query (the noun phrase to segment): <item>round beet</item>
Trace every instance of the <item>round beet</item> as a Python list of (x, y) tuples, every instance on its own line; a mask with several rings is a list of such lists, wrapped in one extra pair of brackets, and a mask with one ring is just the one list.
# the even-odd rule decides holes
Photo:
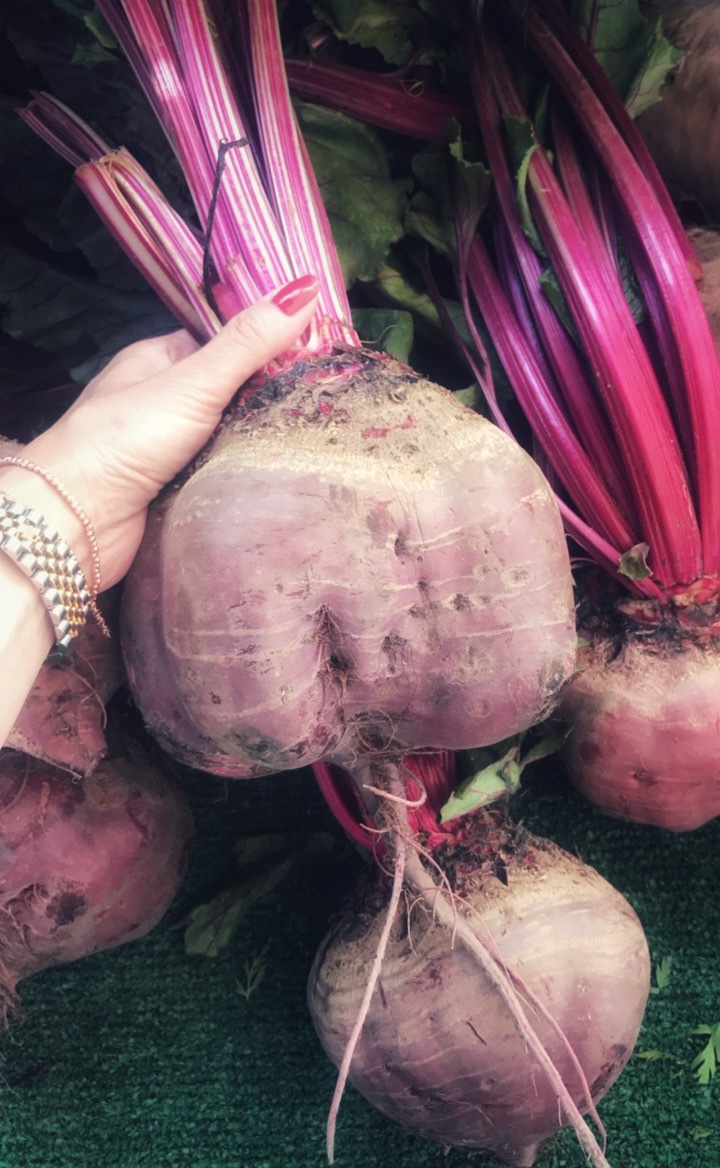
[[(396, 919), (376, 988), (353, 1055), (349, 1077), (360, 1092), (389, 1117), (446, 1146), (472, 1148), (492, 1153), (504, 1162), (522, 1168), (534, 1163), (540, 1142), (562, 1126), (557, 1094), (517, 1029), (516, 1020), (465, 944), (448, 945), (448, 929), (434, 918), (432, 905), (413, 902)], [(589, 1111), (588, 1085), (593, 1102), (601, 1097), (627, 1062), (636, 1040), (649, 990), (649, 954), (643, 930), (631, 906), (597, 872), (547, 841), (508, 827), (485, 839), (435, 853), (454, 887), (457, 918), (493, 951), (514, 980), (540, 1038), (580, 1111)], [(349, 1041), (385, 916), (387, 896), (366, 880), (354, 903), (339, 917), (317, 955), (309, 980), (309, 1004), (318, 1035), (331, 1060), (339, 1065)]]
[(4, 1015), (15, 1002), (17, 983), (31, 974), (140, 937), (156, 924), (168, 907), (184, 875), (193, 835), (191, 813), (180, 791), (145, 761), (133, 749), (133, 758), (118, 758), (100, 763), (91, 776), (79, 784), (59, 770), (12, 750), (0, 753), (0, 987)]
[(357, 352), (314, 360), (267, 381), (227, 416), (212, 445), (181, 487), (170, 492), (149, 530), (124, 592), (123, 645), (131, 686), (150, 729), (175, 756), (216, 773), (245, 776), (295, 768), (322, 759), (347, 761), (360, 747), (401, 755), (420, 747), (459, 748), (489, 743), (536, 722), (551, 707), (574, 666), (575, 631), (567, 551), (554, 498), (539, 469), (517, 445), (450, 395), (389, 358)]
[(591, 638), (581, 650), (579, 669), (563, 697), (562, 712), (573, 726), (563, 750), (564, 762), (573, 785), (601, 810), (616, 817), (678, 831), (691, 831), (720, 814), (720, 734), (718, 726), (720, 682), (720, 658), (718, 648), (656, 633), (652, 636), (624, 638), (619, 649), (616, 638)]

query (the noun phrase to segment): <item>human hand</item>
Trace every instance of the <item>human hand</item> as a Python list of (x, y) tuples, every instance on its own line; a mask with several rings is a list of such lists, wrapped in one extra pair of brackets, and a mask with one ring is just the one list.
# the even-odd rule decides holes
[[(235, 317), (208, 343), (200, 348), (185, 331), (141, 342), (122, 350), (86, 388), (64, 417), (23, 449), (21, 455), (51, 471), (85, 510), (97, 536), (103, 587), (109, 587), (126, 574), (142, 538), (147, 507), (163, 486), (182, 470), (212, 434), (233, 394), (252, 374), (288, 348), (308, 326), (316, 304), (317, 282), (311, 277), (304, 277)], [(57, 527), (78, 556), (90, 584), (93, 579), (91, 550), (83, 527), (55, 491), (38, 476), (16, 467), (1, 467), (0, 486), (7, 493), (38, 510)]]

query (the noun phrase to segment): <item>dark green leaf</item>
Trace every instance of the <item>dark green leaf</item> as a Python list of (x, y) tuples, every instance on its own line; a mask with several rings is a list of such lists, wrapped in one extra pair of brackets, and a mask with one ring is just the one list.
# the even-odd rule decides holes
[[(0, 230), (4, 234), (11, 231), (11, 239), (17, 239), (17, 226), (14, 232), (11, 217), (32, 235), (57, 251), (70, 252), (74, 245), (62, 223), (58, 221), (58, 209), (72, 185), (72, 172), (70, 167), (28, 129), (18, 116), (16, 99), (0, 96), (0, 182), (7, 210), (7, 217)], [(97, 218), (85, 202), (85, 221), (97, 226)]]
[(541, 273), (539, 281), (543, 293), (555, 310), (566, 332), (573, 340), (577, 340), (577, 331), (564, 294), (561, 288), (557, 277), (553, 269), (547, 268)]
[(645, 38), (645, 50), (644, 57), (624, 96), (630, 115), (635, 118), (660, 100), (662, 89), (670, 71), (682, 57), (684, 51), (670, 44), (663, 32), (661, 16), (658, 16), (654, 24), (648, 26)]
[(527, 190), (528, 170), (535, 150), (539, 148), (535, 136), (532, 123), (528, 118), (504, 117), (503, 122), (508, 143), (510, 148), (513, 170), (515, 175), (516, 191), (523, 229), (534, 249), (541, 255), (545, 255), (545, 250), (535, 225), (529, 206)]
[(109, 52), (97, 39), (83, 43), (77, 45), (70, 62), (75, 65), (86, 68), (90, 68), (107, 62), (113, 60), (113, 54)]
[(720, 1056), (720, 1022), (712, 1026), (702, 1025), (695, 1028), (693, 1033), (699, 1035), (708, 1035), (708, 1040), (705, 1046), (693, 1061), (691, 1065), (698, 1083), (703, 1086), (707, 1086), (714, 1078), (717, 1071), (717, 1063)]
[(420, 321), (428, 331), (439, 336), (443, 333), (442, 326), (437, 310), (427, 292), (417, 287), (405, 273), (386, 263), (379, 270), (374, 280), (368, 283), (368, 292), (379, 302), (398, 309), (408, 311), (416, 322)]
[(238, 866), (242, 869), (271, 859), (282, 858), (295, 851), (304, 850), (308, 843), (308, 837), (306, 833), (261, 833), (252, 835), (242, 835), (237, 838), (234, 849)]
[(210, 959), (215, 958), (229, 945), (242, 922), (254, 904), (280, 884), (297, 861), (298, 856), (295, 852), (267, 861), (247, 878), (220, 893), (205, 904), (197, 906), (188, 916), (184, 935), (185, 949), (188, 954), (200, 956)]
[(570, 0), (569, 11), (585, 36), (620, 96), (626, 101), (633, 116), (637, 116), (658, 100), (666, 75), (683, 54), (663, 36), (661, 18), (649, 8), (644, 12), (637, 0), (623, 0), (622, 4), (614, 0)]
[(404, 235), (404, 217), (407, 200), (407, 182), (392, 179), (387, 154), (379, 136), (369, 127), (341, 113), (302, 103), (298, 108), (299, 121), (328, 213), (346, 284), (349, 288), (356, 280), (370, 281), (376, 278), (386, 260), (390, 246)]
[(372, 308), (355, 308), (352, 313), (353, 324), (364, 346), (385, 352), (405, 363), (409, 363), (413, 340), (413, 319), (409, 312), (392, 309)]
[(644, 1061), (651, 1062), (667, 1061), (675, 1063), (681, 1062), (670, 1052), (664, 1051), (657, 1049), (649, 1049), (645, 1048), (636, 1052), (636, 1057)]
[(413, 197), (407, 215), (407, 229), (413, 235), (429, 243), (434, 252), (452, 257), (456, 251), (455, 229), (448, 169), (448, 151), (444, 146), (435, 144), (424, 147), (412, 157), (412, 169), (419, 188)]
[(646, 543), (638, 543), (621, 555), (618, 571), (632, 579), (643, 579), (649, 577), (651, 573), (647, 563), (647, 558), (650, 548)]
[(618, 259), (621, 281), (626, 301), (636, 324), (640, 324), (644, 322), (647, 316), (647, 311), (634, 270), (626, 250), (618, 240)]
[(383, 0), (315, 0), (313, 7), (316, 17), (329, 25), (340, 39), (356, 45), (377, 50), (388, 63), (397, 66), (403, 65), (411, 55), (413, 44), (412, 34), (421, 17), (415, 6), (402, 0), (393, 0), (392, 5)]
[(699, 1125), (694, 1125), (691, 1129), (690, 1133), (692, 1140), (701, 1141), (710, 1138), (713, 1134), (712, 1130), (700, 1127)]
[[(441, 318), (438, 310), (428, 294), (412, 276), (407, 265), (400, 267), (385, 265), (381, 270), (377, 279), (366, 286), (368, 293), (377, 303), (406, 311), (412, 315), (415, 334), (428, 339), (435, 350), (443, 351), (453, 363), (458, 359), (458, 346), (453, 336), (454, 328), (467, 345), (470, 341), (462, 305), (457, 300), (443, 299), (444, 310), (453, 327), (449, 329)], [(411, 250), (407, 245), (414, 242), (405, 240), (405, 256)]]
[(243, 978), (236, 981), (238, 993), (248, 1002), (255, 993), (264, 979), (267, 971), (267, 955), (269, 947), (269, 941), (261, 950), (254, 953), (243, 964)]
[[(16, 114), (16, 99), (0, 98), (0, 178), (5, 214), (0, 230), (2, 265), (0, 307), (4, 332), (24, 347), (50, 354), (64, 381), (70, 372), (84, 382), (125, 344), (178, 327), (175, 320), (153, 294), (114, 241), (73, 182), (72, 168), (29, 130)], [(113, 145), (122, 139), (135, 150), (181, 211), (187, 212), (187, 194), (170, 147), (133, 80), (131, 68), (104, 52), (108, 44), (90, 0), (58, 0), (56, 7), (47, 0), (25, 0), (21, 6), (0, 0), (0, 17), (22, 59), (43, 77), (44, 86), (86, 118)], [(106, 55), (98, 65), (84, 63), (97, 55), (98, 44)], [(83, 64), (71, 62), (79, 45)]]
[(83, 20), (85, 25), (102, 48), (112, 51), (118, 50), (119, 47), (115, 38), (109, 27), (103, 17), (97, 10), (94, 9), (84, 15)]
[(441, 202), (433, 197), (427, 190), (421, 190), (412, 197), (407, 211), (405, 223), (408, 233), (428, 244), (434, 253), (452, 259), (455, 253), (455, 227), (449, 201)]
[(652, 988), (657, 992), (667, 988), (670, 982), (673, 962), (673, 958), (669, 956), (662, 959), (656, 964), (655, 971), (655, 987)]
[(79, 23), (83, 22), (87, 14), (90, 4), (81, 0), (52, 0), (52, 5), (64, 14)]
[(467, 407), (476, 411), (479, 409), (482, 400), (479, 388), (475, 382), (469, 386), (458, 390), (453, 391), (454, 397)]
[(413, 198), (407, 216), (407, 228), (410, 233), (428, 242), (435, 252), (452, 257), (458, 253), (464, 254), (475, 234), (479, 220), (487, 205), (491, 187), (491, 177), (485, 165), (466, 158), (459, 125), (451, 119), (445, 128), (442, 145), (426, 147), (414, 156), (412, 165), (420, 190)]
[(65, 349), (73, 353), (75, 360), (82, 359), (72, 370), (78, 380), (88, 380), (119, 348), (136, 340), (169, 331), (177, 326), (175, 319), (151, 292), (125, 292), (103, 287), (96, 280), (75, 275), (24, 253), (8, 244), (0, 244), (0, 306), (4, 332), (14, 340), (27, 341), (51, 354)]
[(476, 234), (479, 221), (487, 206), (492, 186), (492, 180), (489, 170), (481, 163), (467, 158), (459, 125), (452, 120), (447, 123), (443, 135), (444, 143), (448, 146), (451, 160), (450, 169), (451, 194), (454, 212), (458, 244), (462, 253), (466, 253)]
[(522, 756), (521, 767), (523, 769), (528, 765), (557, 753), (565, 743), (571, 731), (570, 726), (568, 729), (561, 733), (546, 737), (534, 745)]
[(241, 878), (230, 887), (223, 890), (206, 903), (197, 906), (187, 917), (185, 933), (185, 948), (188, 953), (214, 959), (228, 946), (253, 905), (276, 888), (295, 866), (325, 856), (332, 845), (332, 838), (325, 832), (309, 833), (272, 833), (238, 837), (235, 848)]

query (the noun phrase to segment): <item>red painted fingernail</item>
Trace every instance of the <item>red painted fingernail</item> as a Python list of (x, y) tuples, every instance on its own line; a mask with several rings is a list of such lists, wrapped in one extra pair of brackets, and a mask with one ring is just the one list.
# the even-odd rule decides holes
[(271, 302), (287, 316), (293, 316), (309, 303), (317, 294), (319, 290), (319, 280), (313, 275), (304, 275), (290, 282), (277, 291), (271, 298)]

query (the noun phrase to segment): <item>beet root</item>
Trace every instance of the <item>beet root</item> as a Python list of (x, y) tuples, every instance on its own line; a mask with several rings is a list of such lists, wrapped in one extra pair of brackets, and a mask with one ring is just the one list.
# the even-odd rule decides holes
[[(448, 945), (448, 928), (433, 919), (432, 907), (396, 919), (378, 983), (353, 1054), (349, 1077), (359, 1091), (387, 1116), (444, 1145), (482, 1149), (519, 1168), (534, 1164), (540, 1142), (561, 1126), (557, 1094), (529, 1051), (506, 1005), (464, 944)], [(548, 842), (525, 835), (504, 853), (508, 885), (484, 867), (456, 881), (457, 913), (484, 945), (490, 945), (517, 982), (519, 997), (529, 999), (535, 1029), (581, 1111), (590, 1109), (577, 1062), (596, 1102), (611, 1085), (627, 1061), (635, 1044), (649, 990), (649, 954), (641, 925), (626, 900), (593, 870)], [(339, 1066), (351, 1034), (383, 922), (385, 897), (366, 883), (359, 902), (338, 920), (318, 953), (309, 980), (309, 1007), (321, 1041), (331, 1060)], [(542, 1011), (543, 1006), (566, 1037), (566, 1044)]]
[(720, 814), (720, 653), (717, 647), (655, 636), (625, 637), (618, 653), (616, 638), (592, 637), (580, 652), (579, 669), (565, 693), (560, 711), (573, 726), (563, 750), (563, 761), (573, 785), (594, 804), (611, 816), (677, 831), (691, 831)]
[(164, 914), (177, 890), (185, 870), (193, 834), (192, 817), (183, 797), (169, 781), (138, 757), (133, 746), (133, 757), (101, 762), (92, 775), (80, 783), (71, 781), (64, 772), (9, 749), (0, 753), (0, 987), (2, 1022), (17, 1002), (16, 986), (25, 977), (51, 966), (65, 963), (143, 936)]
[(125, 680), (119, 644), (117, 596), (106, 594), (102, 599), (103, 616), (114, 632), (111, 638), (105, 635), (92, 617), (82, 629), (66, 657), (60, 663), (45, 663), (4, 744), (78, 776), (89, 775), (107, 751), (105, 736), (105, 704)]
[(270, 380), (227, 416), (210, 450), (156, 512), (126, 586), (123, 605), (123, 646), (130, 683), (149, 728), (173, 755), (205, 770), (243, 777), (300, 767), (323, 758), (342, 762), (364, 747), (401, 756), (419, 747), (458, 748), (495, 741), (538, 720), (553, 703), (572, 670), (576, 646), (567, 551), (554, 498), (540, 471), (518, 446), (451, 396), (391, 359), (354, 352), (320, 359)]

